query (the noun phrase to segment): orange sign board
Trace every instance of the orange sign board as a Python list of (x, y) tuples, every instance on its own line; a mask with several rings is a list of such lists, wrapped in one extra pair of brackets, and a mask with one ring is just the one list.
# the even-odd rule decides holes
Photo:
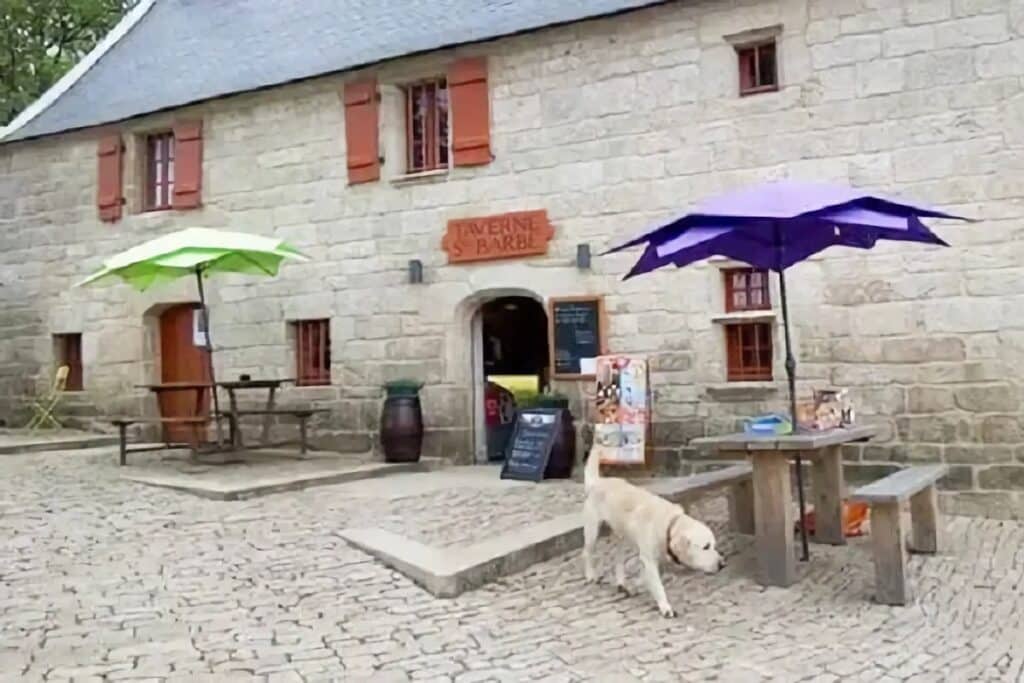
[(448, 255), (448, 263), (455, 263), (492, 260), (547, 254), (549, 240), (554, 236), (554, 230), (549, 221), (546, 210), (535, 210), (505, 213), (491, 216), (448, 220), (446, 233), (442, 241), (442, 248)]

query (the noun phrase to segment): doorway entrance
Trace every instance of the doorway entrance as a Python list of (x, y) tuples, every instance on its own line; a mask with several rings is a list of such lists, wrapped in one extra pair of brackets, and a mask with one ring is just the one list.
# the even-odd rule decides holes
[(478, 462), (493, 461), (501, 458), (508, 438), (514, 425), (515, 407), (522, 406), (547, 389), (549, 378), (549, 359), (547, 315), (540, 301), (526, 296), (502, 296), (486, 302), (479, 308), (474, 327), (476, 352), (474, 360), (483, 390), (477, 393), (481, 418), (477, 422), (476, 458)]
[[(161, 371), (160, 377), (161, 383), (204, 383), (209, 381), (209, 358), (205, 343), (205, 335), (201, 323), (201, 312), (197, 304), (174, 305), (161, 313), (159, 327)], [(162, 392), (158, 396), (161, 417), (184, 417), (209, 414), (210, 392), (204, 392), (202, 401), (197, 410), (196, 401), (197, 393), (193, 390)], [(186, 443), (192, 441), (194, 428), (188, 425), (164, 424), (163, 429), (164, 441), (176, 443)]]

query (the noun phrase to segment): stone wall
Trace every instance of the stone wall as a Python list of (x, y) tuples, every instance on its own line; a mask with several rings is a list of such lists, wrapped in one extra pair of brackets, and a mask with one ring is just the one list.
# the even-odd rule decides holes
[[(658, 458), (664, 466), (703, 461), (685, 446), (690, 437), (732, 429), (738, 417), (783, 406), (782, 382), (739, 386), (725, 383), (723, 332), (711, 318), (722, 311), (721, 262), (620, 282), (632, 256), (597, 257), (590, 272), (575, 269), (576, 244), (589, 243), (595, 253), (713, 193), (774, 177), (832, 180), (901, 194), (980, 219), (973, 225), (937, 225), (952, 249), (883, 245), (870, 253), (833, 250), (790, 271), (792, 310), (803, 387), (833, 384), (851, 388), (861, 419), (880, 425), (883, 438), (848, 452), (852, 463), (871, 472), (911, 461), (942, 460), (950, 463), (948, 510), (1024, 517), (1024, 374), (1024, 8), (1018, 1), (783, 0), (676, 4), (390, 63), (372, 71), (385, 86), (442, 70), (455, 55), (484, 54), (490, 58), (494, 163), (426, 181), (403, 182), (392, 157), (381, 182), (347, 187), (339, 75), (207, 103), (181, 113), (205, 119), (204, 208), (197, 213), (132, 213), (116, 225), (99, 224), (94, 206), (96, 130), (0, 147), (0, 328), (0, 391), (8, 405), (53, 372), (51, 333), (83, 331), (87, 393), (77, 400), (103, 413), (141, 410), (150, 401), (133, 386), (156, 378), (159, 360), (150, 313), (162, 304), (195, 300), (193, 282), (142, 294), (123, 288), (73, 290), (70, 285), (98, 265), (102, 257), (170, 229), (196, 225), (278, 234), (312, 256), (312, 263), (286, 266), (276, 281), (227, 276), (210, 282), (216, 360), (221, 376), (293, 374), (287, 320), (331, 317), (334, 387), (289, 389), (286, 398), (332, 408), (316, 429), (323, 444), (366, 453), (374, 449), (382, 381), (409, 376), (424, 380), (429, 454), (466, 461), (472, 450), (470, 323), (474, 308), (492, 294), (516, 292), (540, 297), (605, 294), (612, 350), (647, 355), (652, 359)], [(546, 257), (490, 264), (449, 266), (439, 244), (447, 218), (546, 208), (557, 232)], [(734, 50), (722, 37), (780, 24), (781, 92), (739, 98)], [(129, 136), (168, 124), (171, 113), (132, 121), (122, 127)], [(424, 261), (425, 284), (407, 285), (406, 264), (412, 257)], [(395, 125), (384, 116), (384, 146), (394, 145)], [(563, 386), (581, 400), (584, 386)], [(125, 168), (135, 168), (132, 143)], [(138, 196), (129, 172), (128, 197)]]

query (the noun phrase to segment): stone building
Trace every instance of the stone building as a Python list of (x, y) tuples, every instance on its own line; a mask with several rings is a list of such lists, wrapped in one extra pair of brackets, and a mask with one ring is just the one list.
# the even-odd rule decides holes
[[(657, 460), (672, 469), (706, 457), (687, 448), (688, 439), (733, 428), (738, 417), (783, 407), (784, 389), (774, 279), (731, 271), (743, 265), (718, 260), (621, 283), (634, 255), (597, 256), (606, 248), (716, 192), (776, 177), (835, 181), (904, 195), (979, 219), (971, 225), (932, 224), (953, 248), (884, 245), (870, 252), (832, 249), (791, 270), (790, 287), (802, 386), (848, 386), (860, 419), (881, 425), (883, 437), (847, 451), (852, 465), (872, 469), (923, 460), (949, 462), (946, 508), (971, 515), (1024, 516), (1024, 80), (1024, 3), (1020, 0), (605, 0), (266, 2), (255, 12), (252, 3), (144, 0), (86, 60), (5, 130), (0, 143), (0, 381), (8, 415), (30, 387), (47, 383), (57, 361), (81, 359), (73, 404), (97, 415), (154, 408), (136, 384), (167, 378), (171, 340), (196, 296), (192, 281), (140, 294), (124, 288), (72, 289), (104, 256), (174, 228), (204, 226), (280, 235), (311, 256), (311, 263), (286, 265), (277, 279), (225, 277), (209, 281), (215, 360), (220, 376), (303, 376), (307, 385), (287, 388), (284, 399), (331, 408), (315, 428), (321, 443), (350, 451), (373, 452), (383, 382), (406, 377), (423, 381), (428, 453), (466, 462), (482, 454), (484, 363), (531, 365), (546, 379), (548, 303), (557, 297), (602, 297), (608, 351), (642, 355), (651, 361)], [(553, 379), (582, 414), (590, 381)], [(475, 234), (508, 236), (478, 243)]]

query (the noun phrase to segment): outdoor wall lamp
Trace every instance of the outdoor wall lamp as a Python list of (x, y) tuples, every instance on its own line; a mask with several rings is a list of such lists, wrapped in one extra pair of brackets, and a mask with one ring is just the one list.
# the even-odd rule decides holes
[(413, 259), (408, 262), (408, 278), (410, 284), (421, 284), (423, 281), (423, 263), (418, 259)]
[(591, 267), (591, 252), (590, 245), (586, 243), (577, 245), (576, 256), (576, 265), (579, 270), (589, 270)]

